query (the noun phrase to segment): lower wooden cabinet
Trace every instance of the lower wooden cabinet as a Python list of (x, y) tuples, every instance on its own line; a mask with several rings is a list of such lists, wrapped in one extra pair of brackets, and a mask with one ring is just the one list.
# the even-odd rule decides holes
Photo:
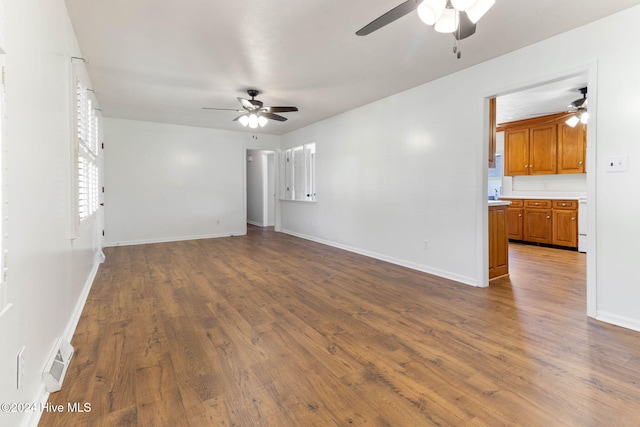
[(578, 247), (578, 220), (577, 201), (554, 201), (553, 210), (553, 239), (552, 243), (555, 245), (570, 247)]
[(517, 200), (513, 199), (515, 200), (511, 200), (512, 204), (508, 206), (506, 214), (507, 216), (507, 234), (509, 239), (516, 240), (523, 240), (523, 216), (524, 212), (523, 205), (523, 200)]
[(508, 274), (508, 247), (507, 224), (507, 206), (490, 206), (488, 214), (489, 230), (489, 279), (491, 279)]
[(523, 240), (537, 243), (552, 244), (552, 204), (550, 200), (535, 200), (524, 200), (524, 213), (523, 236)]
[(512, 202), (507, 211), (507, 234), (509, 239), (530, 242), (576, 248), (578, 240), (577, 200), (511, 199), (506, 199)]
[(552, 213), (551, 209), (543, 209), (525, 208), (524, 213), (523, 238), (526, 241), (547, 244), (552, 244)]

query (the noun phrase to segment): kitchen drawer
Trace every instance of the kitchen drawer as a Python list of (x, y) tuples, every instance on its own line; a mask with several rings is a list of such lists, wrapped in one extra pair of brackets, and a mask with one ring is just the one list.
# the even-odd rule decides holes
[(523, 206), (523, 200), (521, 199), (507, 199), (509, 198), (502, 199), (501, 197), (501, 200), (506, 200), (511, 202), (511, 205), (508, 206), (508, 208), (522, 208)]
[(574, 210), (578, 208), (578, 201), (576, 200), (554, 200), (553, 203), (553, 209), (561, 209)]
[(524, 207), (527, 208), (544, 208), (548, 209), (552, 207), (552, 205), (551, 200), (525, 200), (524, 203)]

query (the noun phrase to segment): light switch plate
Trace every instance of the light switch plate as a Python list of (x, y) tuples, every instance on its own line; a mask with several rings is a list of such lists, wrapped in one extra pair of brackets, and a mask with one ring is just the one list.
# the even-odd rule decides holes
[(628, 172), (628, 156), (610, 156), (605, 159), (605, 172)]

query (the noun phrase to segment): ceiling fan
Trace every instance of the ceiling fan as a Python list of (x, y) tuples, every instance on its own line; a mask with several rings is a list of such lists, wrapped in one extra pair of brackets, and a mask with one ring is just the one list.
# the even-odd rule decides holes
[(587, 96), (587, 86), (579, 89), (583, 97), (572, 102), (568, 107), (574, 110), (570, 112), (574, 114), (566, 120), (566, 124), (572, 127), (574, 127), (580, 122), (587, 125), (588, 120), (588, 116), (587, 105), (588, 101)]
[(587, 124), (589, 116), (587, 108), (588, 101), (587, 96), (587, 87), (579, 88), (579, 92), (582, 94), (582, 98), (577, 99), (572, 102), (566, 107), (570, 108), (562, 118), (567, 117), (569, 118), (564, 122), (571, 127), (575, 127), (578, 123)]
[(264, 106), (263, 102), (254, 98), (260, 93), (255, 89), (249, 89), (247, 92), (251, 99), (247, 99), (239, 97), (237, 99), (241, 104), (243, 109), (216, 108), (210, 107), (203, 107), (203, 109), (215, 110), (234, 111), (243, 113), (232, 120), (240, 122), (243, 126), (252, 128), (263, 127), (267, 124), (269, 120), (281, 121), (282, 122), (287, 120), (287, 118), (276, 113), (293, 112), (298, 111), (298, 107), (288, 106)]
[(567, 106), (568, 110), (557, 112), (533, 113), (526, 115), (534, 118), (538, 117), (553, 116), (553, 118), (545, 123), (550, 123), (567, 118), (565, 122), (569, 127), (575, 127), (578, 123), (587, 124), (589, 117), (587, 106), (588, 101), (587, 96), (587, 87), (584, 87), (577, 90), (582, 94), (582, 98), (576, 99)]
[(457, 58), (461, 57), (459, 41), (473, 35), (476, 30), (476, 24), (483, 15), (495, 4), (495, 0), (407, 0), (374, 20), (356, 32), (357, 36), (365, 36), (416, 10), (421, 20), (428, 25), (434, 25), (434, 29), (439, 32), (453, 34), (456, 40), (453, 50)]

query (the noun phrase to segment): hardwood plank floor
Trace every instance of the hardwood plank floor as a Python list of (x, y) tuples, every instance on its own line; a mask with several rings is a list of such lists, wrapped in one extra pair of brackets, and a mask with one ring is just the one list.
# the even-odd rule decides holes
[(640, 422), (640, 334), (590, 319), (585, 314), (585, 255), (577, 252), (514, 244), (510, 245), (511, 276), (494, 280), (488, 289), (475, 288), (268, 230), (250, 226), (248, 236), (111, 248), (106, 248), (107, 261), (101, 266), (72, 342), (76, 350), (62, 390), (50, 396), (51, 404), (91, 403), (90, 413), (43, 413), (40, 426), (333, 426), (360, 425), (389, 426), (501, 426), (637, 426)]

